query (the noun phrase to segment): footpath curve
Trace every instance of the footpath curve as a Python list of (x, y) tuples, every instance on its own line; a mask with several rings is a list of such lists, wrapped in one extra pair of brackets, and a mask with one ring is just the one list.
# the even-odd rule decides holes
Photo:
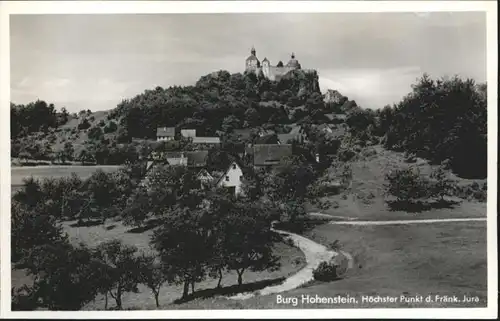
[(344, 255), (349, 261), (348, 268), (351, 268), (353, 264), (351, 255), (342, 251), (336, 252), (328, 249), (324, 246), (302, 236), (289, 232), (272, 228), (270, 229), (275, 232), (285, 236), (293, 241), (294, 245), (300, 249), (304, 253), (306, 261), (306, 266), (295, 274), (287, 278), (283, 283), (273, 286), (269, 286), (257, 291), (249, 293), (242, 293), (228, 298), (230, 299), (243, 300), (258, 295), (266, 295), (288, 291), (296, 288), (314, 279), (313, 276), (313, 270), (317, 268), (320, 263), (324, 261), (328, 261), (334, 257), (340, 254)]

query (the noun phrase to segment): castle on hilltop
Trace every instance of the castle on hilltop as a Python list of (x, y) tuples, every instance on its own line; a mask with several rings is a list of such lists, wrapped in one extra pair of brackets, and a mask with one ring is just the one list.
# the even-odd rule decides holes
[(283, 76), (289, 72), (297, 69), (301, 69), (301, 65), (295, 57), (294, 53), (291, 54), (291, 58), (285, 66), (281, 61), (275, 66), (272, 66), (269, 60), (266, 58), (263, 59), (262, 64), (259, 60), (256, 55), (256, 51), (253, 46), (251, 50), (251, 55), (246, 59), (245, 68), (246, 72), (252, 72), (256, 74), (262, 72), (265, 77), (273, 81), (278, 80)]

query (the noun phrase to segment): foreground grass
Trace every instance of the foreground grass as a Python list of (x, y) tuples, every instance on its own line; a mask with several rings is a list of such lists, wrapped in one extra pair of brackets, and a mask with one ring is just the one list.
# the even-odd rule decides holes
[[(305, 266), (305, 255), (298, 249), (282, 242), (274, 244), (273, 252), (280, 257), (281, 269), (272, 272), (268, 271), (258, 272), (246, 271), (243, 277), (244, 284), (242, 289), (237, 287), (237, 274), (233, 272), (226, 272), (222, 280), (222, 286), (227, 294), (232, 293), (251, 291), (268, 285), (280, 283), (287, 277), (295, 273)], [(63, 222), (63, 227), (73, 244), (84, 243), (91, 247), (112, 239), (121, 239), (124, 243), (137, 246), (140, 251), (150, 251), (149, 242), (152, 231), (136, 233), (129, 227), (124, 226), (121, 222), (108, 222), (104, 225), (85, 227), (75, 227), (76, 221)], [(139, 293), (125, 293), (122, 298), (124, 308), (147, 309), (155, 309), (156, 307), (153, 296), (148, 288), (143, 285), (139, 285)], [(177, 307), (181, 307), (190, 303), (179, 304), (173, 303), (182, 295), (182, 286), (166, 285), (160, 290), (160, 303), (163, 308)], [(212, 289), (216, 288), (218, 280), (214, 279), (209, 279), (196, 284), (196, 297), (212, 297), (217, 294)], [(22, 270), (13, 270), (11, 277), (12, 286), (17, 288), (25, 284), (31, 285), (34, 281)], [(105, 306), (105, 296), (97, 296), (95, 301), (88, 304), (82, 309), (86, 310), (103, 310)], [(108, 307), (114, 307), (114, 301), (110, 297)]]
[[(339, 240), (342, 245), (342, 249), (352, 254), (355, 260), (355, 267), (344, 279), (327, 283), (314, 282), (309, 285), (281, 294), (285, 297), (297, 297), (300, 303), (295, 307), (289, 304), (277, 304), (277, 295), (256, 297), (241, 301), (234, 301), (221, 297), (195, 301), (180, 305), (168, 305), (164, 309), (251, 309), (294, 308), (397, 308), (420, 307), (434, 308), (443, 307), (486, 307), (487, 294), (486, 227), (484, 222), (476, 223), (456, 223), (446, 224), (394, 226), (342, 226), (322, 225), (305, 234), (316, 241), (324, 244)], [(392, 303), (361, 303), (361, 296), (390, 296), (400, 298), (400, 296), (437, 295), (455, 295), (461, 299), (466, 295), (479, 297), (480, 303), (406, 303), (400, 302)], [(342, 304), (301, 304), (301, 295), (319, 296), (323, 297), (350, 296), (358, 299), (358, 303)]]

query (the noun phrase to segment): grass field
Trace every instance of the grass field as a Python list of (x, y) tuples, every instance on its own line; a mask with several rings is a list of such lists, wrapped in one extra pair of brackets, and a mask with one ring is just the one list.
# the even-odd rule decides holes
[[(214, 298), (186, 303), (181, 306), (173, 305), (165, 307), (175, 309), (260, 309), (283, 308), (372, 308), (445, 307), (486, 307), (487, 288), (486, 225), (483, 221), (478, 223), (465, 223), (395, 226), (343, 226), (321, 225), (304, 235), (318, 242), (326, 244), (338, 240), (342, 245), (341, 249), (352, 254), (355, 261), (355, 267), (344, 279), (327, 283), (315, 282), (307, 286), (282, 294), (283, 296), (299, 298), (299, 304), (295, 307), (289, 304), (278, 304), (276, 295), (263, 296), (237, 302), (223, 298)], [(375, 304), (361, 301), (361, 296), (388, 296), (400, 298), (400, 296), (424, 296), (437, 294), (450, 296), (454, 295), (462, 299), (464, 295), (479, 297), (480, 303), (408, 303), (400, 302)], [(349, 296), (358, 299), (358, 303), (342, 304), (300, 304), (301, 295), (307, 295), (324, 297)]]
[[(68, 233), (71, 242), (76, 245), (81, 242), (93, 247), (103, 242), (117, 238), (127, 244), (137, 246), (140, 251), (150, 251), (149, 242), (152, 231), (137, 233), (131, 232), (131, 228), (125, 226), (119, 222), (109, 222), (103, 225), (88, 227), (72, 227), (77, 221), (63, 223), (64, 230)], [(252, 272), (248, 271), (243, 275), (244, 286), (264, 287), (265, 285), (279, 283), (284, 278), (300, 270), (305, 264), (304, 254), (298, 249), (283, 243), (276, 243), (273, 250), (281, 259), (281, 268), (277, 271)], [(147, 309), (156, 309), (154, 299), (149, 289), (140, 284), (138, 293), (126, 293), (123, 297), (124, 308)], [(161, 289), (160, 300), (162, 306), (181, 306), (185, 304), (174, 304), (173, 301), (179, 299), (182, 293), (182, 286), (166, 285)], [(25, 284), (32, 284), (32, 279), (21, 270), (13, 270), (11, 278), (12, 286), (19, 287)], [(197, 295), (211, 295), (210, 290), (217, 286), (217, 279), (209, 279), (196, 285)], [(83, 310), (103, 310), (105, 305), (103, 296), (98, 296), (95, 301), (85, 306)], [(237, 274), (232, 272), (224, 275), (222, 282), (222, 287), (230, 287), (237, 284)], [(114, 301), (109, 297), (109, 307), (114, 307)]]
[(47, 166), (15, 167), (11, 167), (11, 187), (16, 188), (23, 184), (23, 179), (31, 177), (38, 179), (48, 178), (51, 177), (56, 178), (68, 176), (74, 172), (83, 179), (90, 177), (90, 175), (98, 169), (101, 169), (105, 171), (116, 171), (120, 166), (107, 166), (103, 165), (95, 166), (87, 166), (69, 165), (67, 166)]
[[(423, 304), (399, 302), (378, 304), (363, 302), (337, 305), (325, 304), (299, 304), (295, 308), (443, 307), (486, 307), (487, 276), (486, 245), (486, 222), (455, 222), (418, 225), (362, 226), (349, 226), (322, 224), (305, 233), (305, 236), (325, 245), (338, 240), (343, 250), (351, 254), (354, 259), (354, 267), (344, 279), (328, 283), (314, 282), (308, 285), (282, 294), (283, 296), (300, 298), (303, 294), (322, 297), (351, 296), (361, 300), (361, 296), (391, 296), (399, 299), (401, 295), (409, 297), (414, 296), (438, 295), (458, 296), (461, 300), (464, 295), (479, 297), (479, 302), (463, 303), (428, 302)], [(384, 190), (384, 175), (392, 169), (404, 166), (402, 154), (386, 151), (376, 146), (373, 154), (352, 162), (353, 178), (351, 189), (346, 193), (326, 198), (338, 204), (325, 210), (320, 210), (310, 206), (307, 210), (362, 220), (399, 220), (486, 217), (486, 203), (464, 201), (448, 207), (430, 209), (415, 213), (399, 210), (391, 210), (385, 201)], [(276, 295), (255, 297), (245, 300), (231, 300), (222, 296), (200, 298), (181, 304), (172, 303), (182, 294), (179, 286), (163, 287), (160, 296), (161, 309), (253, 309), (294, 308), (290, 305), (277, 304)], [(133, 233), (119, 222), (108, 222), (106, 226), (82, 227), (72, 227), (74, 222), (64, 222), (64, 228), (73, 242), (83, 242), (91, 246), (116, 237), (143, 250), (147, 250), (151, 232)], [(297, 249), (281, 243), (276, 245), (275, 250), (282, 258), (283, 267), (279, 272), (249, 273), (244, 276), (244, 283), (275, 279), (287, 276), (299, 270), (304, 265), (296, 262), (297, 258), (303, 258), (303, 254)], [(146, 288), (140, 288), (140, 294), (128, 293), (123, 299), (124, 309), (155, 309), (154, 299)], [(47, 169), (40, 168), (37, 176), (69, 175), (73, 168), (81, 168), (77, 173), (83, 177), (88, 176), (99, 167), (72, 166)], [(13, 271), (12, 278), (13, 286), (29, 283), (29, 279), (20, 271)], [(86, 306), (86, 310), (104, 309), (103, 298), (99, 297)], [(420, 159), (415, 163), (424, 175), (430, 173), (432, 166)], [(216, 282), (210, 280), (197, 285), (198, 290), (215, 288)], [(225, 287), (236, 283), (236, 275), (228, 274), (222, 282)], [(24, 177), (34, 174), (21, 168), (11, 176)], [(472, 182), (454, 177), (460, 185)]]

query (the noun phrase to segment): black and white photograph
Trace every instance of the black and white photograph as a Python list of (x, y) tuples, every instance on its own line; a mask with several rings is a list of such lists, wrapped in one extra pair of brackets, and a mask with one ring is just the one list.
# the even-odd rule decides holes
[(77, 2), (83, 8), (80, 12), (60, 2), (70, 12), (16, 11), (14, 3), (0, 3), (0, 14), (9, 39), (2, 39), (2, 258), (2, 316), (30, 318), (50, 311), (52, 317), (111, 317), (117, 313), (169, 317), (213, 315), (259, 317), (281, 311), (280, 317), (341, 317), (337, 310), (348, 311), (342, 317), (395, 310), (399, 318), (440, 316), (465, 317), (471, 308), (479, 317), (497, 317), (497, 244), (496, 237), (497, 96), (496, 1), (444, 1), (438, 10), (430, 0), (415, 7), (392, 9), (387, 2), (367, 1), (363, 8), (358, 2), (343, 10), (341, 2), (187, 2), (183, 4), (158, 1), (137, 3), (137, 12), (122, 2), (90, 6)]

